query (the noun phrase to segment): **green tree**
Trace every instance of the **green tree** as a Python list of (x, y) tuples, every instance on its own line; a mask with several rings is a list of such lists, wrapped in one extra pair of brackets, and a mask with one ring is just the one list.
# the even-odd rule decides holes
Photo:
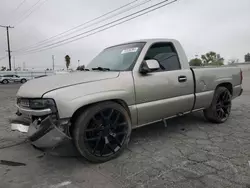
[(82, 65), (78, 66), (76, 70), (83, 71), (85, 70), (85, 65)]
[(216, 61), (216, 53), (212, 51), (210, 52), (209, 52), (201, 56), (201, 58), (203, 62), (204, 65), (208, 65), (213, 62)]
[(219, 66), (224, 65), (224, 59), (219, 56), (221, 55), (216, 53), (212, 51), (210, 52), (209, 52), (201, 56), (201, 57), (203, 64), (203, 65), (207, 66), (208, 65), (214, 65)]
[(67, 71), (70, 65), (70, 61), (71, 59), (69, 55), (66, 55), (65, 58), (66, 65)]
[(224, 60), (220, 60), (213, 62), (208, 65), (219, 66), (225, 65), (224, 64)]
[(245, 62), (250, 62), (250, 53), (247, 53), (245, 56)]
[(202, 66), (202, 60), (198, 58), (193, 58), (195, 59), (191, 59), (189, 63), (190, 66)]

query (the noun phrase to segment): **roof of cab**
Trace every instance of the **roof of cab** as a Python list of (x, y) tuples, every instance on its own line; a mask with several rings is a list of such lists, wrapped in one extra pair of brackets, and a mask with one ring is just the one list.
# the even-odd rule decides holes
[(152, 43), (159, 42), (170, 42), (177, 41), (175, 39), (171, 39), (161, 38), (153, 38), (151, 39), (143, 39), (127, 42), (128, 43), (143, 42), (148, 42)]
[(151, 39), (142, 39), (131, 41), (126, 42), (110, 46), (110, 47), (122, 45), (127, 44), (133, 43), (137, 43), (141, 42), (148, 43), (163, 42), (170, 42), (174, 43), (178, 41), (174, 39), (158, 38), (153, 38)]

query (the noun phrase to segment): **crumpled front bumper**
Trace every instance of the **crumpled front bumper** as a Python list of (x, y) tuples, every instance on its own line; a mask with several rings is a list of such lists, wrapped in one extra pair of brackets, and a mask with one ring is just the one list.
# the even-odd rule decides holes
[(70, 135), (67, 133), (68, 127), (70, 125), (66, 124), (62, 125), (60, 121), (56, 123), (53, 122), (52, 118), (48, 115), (39, 125), (36, 120), (30, 124), (28, 131), (28, 137), (30, 141), (31, 141), (33, 145), (39, 148), (45, 148), (49, 149), (53, 148), (57, 146), (63, 142), (71, 139)]
[[(23, 132), (23, 130), (28, 130), (26, 134), (27, 134), (28, 138), (35, 147), (42, 149), (52, 149), (66, 142), (67, 143), (71, 142), (71, 137), (69, 131), (70, 122), (69, 119), (60, 119), (58, 120), (54, 118), (52, 114), (46, 114), (48, 115), (43, 114), (42, 118), (36, 117), (35, 119), (33, 118), (26, 118), (28, 117), (32, 117), (33, 114), (38, 115), (38, 111), (31, 111), (28, 109), (22, 109), (18, 108), (18, 112), (19, 117), (15, 119), (12, 120), (12, 130), (16, 130), (20, 132)], [(28, 127), (27, 129), (23, 129), (20, 127), (24, 126)]]

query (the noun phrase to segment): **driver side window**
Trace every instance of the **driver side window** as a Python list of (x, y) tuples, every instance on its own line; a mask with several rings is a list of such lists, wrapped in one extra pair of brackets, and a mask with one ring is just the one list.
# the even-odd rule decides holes
[(181, 69), (181, 68), (178, 56), (174, 47), (172, 43), (154, 43), (147, 52), (145, 57), (144, 60), (154, 59), (158, 61), (160, 65), (160, 69), (157, 71), (170, 71), (177, 70)]

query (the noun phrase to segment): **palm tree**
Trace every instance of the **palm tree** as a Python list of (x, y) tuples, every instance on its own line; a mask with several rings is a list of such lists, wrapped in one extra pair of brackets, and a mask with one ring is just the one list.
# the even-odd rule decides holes
[(70, 63), (70, 57), (71, 56), (67, 55), (66, 54), (65, 59), (67, 70), (68, 70)]

